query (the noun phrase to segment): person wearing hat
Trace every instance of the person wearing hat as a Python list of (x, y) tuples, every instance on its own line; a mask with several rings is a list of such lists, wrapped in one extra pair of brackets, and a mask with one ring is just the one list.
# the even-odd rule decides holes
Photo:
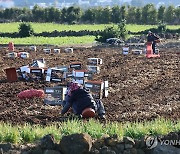
[(73, 111), (75, 114), (80, 116), (82, 114), (83, 110), (87, 108), (91, 108), (95, 111), (97, 112), (101, 119), (105, 119), (105, 110), (103, 104), (100, 100), (95, 101), (90, 93), (79, 84), (75, 82), (69, 84), (68, 89), (61, 113), (61, 115), (64, 115), (72, 106)]
[(147, 40), (147, 42), (152, 42), (152, 46), (153, 54), (157, 53), (156, 52), (155, 50), (156, 48), (156, 41), (159, 40), (159, 37), (158, 37), (150, 31), (148, 31)]

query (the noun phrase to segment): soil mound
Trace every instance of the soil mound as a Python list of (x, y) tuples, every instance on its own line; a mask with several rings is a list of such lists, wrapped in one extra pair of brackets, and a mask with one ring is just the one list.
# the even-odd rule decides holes
[[(37, 52), (30, 52), (30, 59), (9, 59), (4, 56), (8, 52), (8, 48), (1, 48), (0, 57), (0, 121), (16, 123), (21, 123), (28, 122), (32, 123), (45, 124), (59, 121), (61, 106), (45, 106), (43, 103), (43, 99), (37, 98), (22, 100), (18, 99), (17, 94), (21, 91), (34, 88), (35, 89), (42, 89), (48, 86), (52, 86), (52, 83), (40, 82), (26, 82), (20, 81), (12, 83), (7, 82), (5, 73), (3, 70), (8, 67), (15, 67), (17, 68), (32, 63), (32, 59), (45, 58), (48, 67), (63, 65), (68, 65), (73, 61), (79, 61), (86, 65), (87, 63), (87, 58), (96, 57), (103, 59), (103, 64), (101, 67), (100, 74), (96, 75), (94, 79), (109, 80), (109, 97), (102, 100), (105, 106), (108, 121), (132, 121), (151, 120), (158, 117), (170, 118), (175, 120), (180, 118), (180, 54), (180, 49), (174, 48), (161, 48), (160, 51), (161, 58), (148, 59), (143, 55), (136, 55), (130, 54), (125, 56), (121, 54), (121, 48), (75, 48), (73, 54), (68, 53), (52, 54), (47, 54), (43, 53), (43, 47), (38, 47)], [(15, 50), (27, 51), (25, 46)]]

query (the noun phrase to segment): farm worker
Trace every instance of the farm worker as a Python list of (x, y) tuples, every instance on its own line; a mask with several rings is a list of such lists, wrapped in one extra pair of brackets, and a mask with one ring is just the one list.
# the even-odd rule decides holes
[(148, 42), (152, 42), (153, 55), (154, 54), (156, 53), (155, 48), (156, 50), (156, 41), (159, 40), (159, 37), (158, 37), (150, 31), (149, 31), (147, 36), (147, 40)]
[(73, 110), (73, 111), (76, 115), (81, 116), (82, 113), (84, 109), (89, 108), (91, 108), (95, 110), (98, 114), (101, 119), (105, 119), (105, 110), (102, 101), (100, 100), (95, 101), (90, 93), (79, 84), (76, 82), (72, 82), (71, 84), (70, 82), (67, 93), (63, 106), (64, 106), (61, 112), (61, 115), (63, 115), (68, 111), (71, 106)]

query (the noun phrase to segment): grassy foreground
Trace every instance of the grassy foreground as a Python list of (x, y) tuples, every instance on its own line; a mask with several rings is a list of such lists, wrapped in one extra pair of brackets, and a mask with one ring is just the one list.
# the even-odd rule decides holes
[(106, 125), (92, 119), (90, 120), (85, 122), (85, 121), (74, 120), (61, 123), (58, 123), (47, 126), (33, 125), (28, 124), (22, 125), (16, 125), (16, 126), (9, 124), (4, 123), (0, 123), (0, 142), (22, 143), (30, 143), (34, 142), (39, 139), (45, 135), (49, 134), (53, 134), (57, 142), (58, 141), (62, 138), (62, 136), (71, 134), (76, 133), (88, 133), (92, 137), (96, 139), (101, 137), (105, 134), (110, 135), (117, 134), (120, 139), (124, 136), (128, 136), (134, 138), (139, 138), (146, 135), (162, 135), (169, 134), (167, 133), (174, 131), (172, 132), (180, 131), (180, 121), (176, 122), (172, 122), (171, 120), (159, 119), (142, 123), (130, 123), (128, 122), (123, 124), (114, 122), (112, 123), (107, 121)]

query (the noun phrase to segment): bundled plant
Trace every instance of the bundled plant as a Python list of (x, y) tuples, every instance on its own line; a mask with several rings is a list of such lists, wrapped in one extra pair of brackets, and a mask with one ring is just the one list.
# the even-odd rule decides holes
[(110, 27), (106, 27), (104, 30), (104, 31), (99, 32), (96, 36), (96, 39), (95, 40), (99, 42), (106, 42), (106, 39), (111, 38), (117, 38), (118, 36), (118, 31), (116, 27), (114, 26)]
[(19, 36), (22, 37), (28, 37), (32, 35), (33, 35), (34, 31), (30, 23), (23, 23), (25, 22), (19, 24)]
[(107, 39), (112, 38), (117, 38), (125, 40), (127, 38), (128, 34), (128, 32), (126, 28), (126, 20), (122, 20), (118, 25), (119, 26), (113, 26), (105, 28), (104, 31), (99, 32), (96, 36), (96, 41), (102, 42), (106, 42)]

